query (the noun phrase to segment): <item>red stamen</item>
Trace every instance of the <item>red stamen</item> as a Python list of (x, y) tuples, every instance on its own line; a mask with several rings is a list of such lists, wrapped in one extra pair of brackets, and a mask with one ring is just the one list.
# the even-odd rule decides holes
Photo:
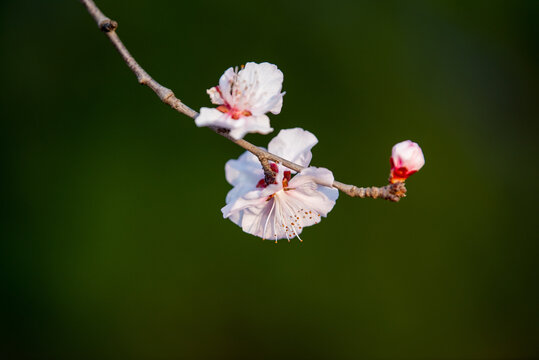
[(286, 178), (289, 182), (291, 178), (291, 171), (287, 170), (283, 173), (285, 180)]
[(217, 110), (223, 113), (228, 113), (230, 109), (225, 105), (221, 105), (217, 107)]
[(282, 182), (284, 188), (286, 189), (288, 186), (288, 182), (290, 181), (291, 177), (291, 171), (287, 171), (289, 170), (285, 171), (284, 171), (283, 175), (284, 175)]

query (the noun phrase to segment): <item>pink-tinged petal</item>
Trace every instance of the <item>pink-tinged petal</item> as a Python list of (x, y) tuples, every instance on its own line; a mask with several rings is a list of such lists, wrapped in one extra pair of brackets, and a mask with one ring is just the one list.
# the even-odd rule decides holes
[(285, 159), (305, 167), (308, 166), (312, 158), (311, 148), (318, 143), (317, 138), (311, 132), (298, 128), (281, 130), (277, 136), (271, 140), (268, 146), (268, 151)]
[(220, 89), (217, 87), (213, 87), (209, 89), (208, 88), (207, 93), (210, 97), (211, 102), (214, 104), (218, 105), (222, 105), (224, 104), (224, 100), (221, 95)]

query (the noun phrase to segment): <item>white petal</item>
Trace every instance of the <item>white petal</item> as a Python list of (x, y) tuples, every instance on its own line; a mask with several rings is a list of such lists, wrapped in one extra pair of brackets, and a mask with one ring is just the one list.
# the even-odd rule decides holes
[(304, 169), (290, 181), (290, 186), (300, 186), (305, 182), (311, 181), (315, 182), (320, 185), (324, 185), (327, 187), (332, 187), (334, 181), (334, 177), (331, 171), (325, 168), (309, 167)]
[(336, 188), (323, 186), (319, 186), (318, 191), (322, 192), (328, 199), (334, 202), (338, 199), (339, 196), (339, 192)]
[(230, 68), (226, 70), (219, 80), (219, 87), (223, 98), (226, 103), (232, 104), (233, 99), (231, 94), (232, 86), (236, 80), (238, 75), (231, 66)]
[(276, 209), (274, 200), (266, 201), (264, 206), (253, 212), (253, 209), (249, 209), (243, 212), (241, 225), (243, 231), (262, 238), (263, 239), (280, 239), (282, 230), (278, 229), (275, 219)]
[(262, 207), (267, 202), (265, 197), (261, 195), (263, 191), (257, 190), (250, 192), (239, 198), (235, 201), (228, 204), (222, 208), (223, 217), (226, 218), (230, 216), (234, 213), (244, 211), (247, 207), (253, 211)]
[(283, 97), (285, 94), (285, 92), (283, 92), (277, 98), (275, 105), (268, 111), (274, 114), (279, 114), (282, 108), (283, 104)]
[(309, 208), (324, 216), (332, 209), (338, 197), (338, 190), (332, 187), (334, 179), (332, 172), (324, 168), (319, 168), (311, 167), (303, 170), (290, 181), (289, 187), (295, 189), (287, 192), (291, 196), (304, 202), (306, 208)]
[(256, 156), (249, 152), (245, 152), (236, 160), (229, 160), (225, 166), (225, 175), (228, 182), (234, 186), (228, 193), (226, 197), (226, 203), (228, 204), (235, 201), (249, 192), (255, 190), (259, 180), (264, 178), (264, 172)]
[[(240, 227), (243, 220), (243, 212), (236, 212), (228, 215), (228, 219), (229, 219), (234, 223)], [(223, 211), (226, 207), (221, 210)], [(223, 217), (227, 218), (226, 216)]]
[(273, 128), (270, 127), (270, 123), (269, 118), (265, 115), (260, 115), (258, 116), (253, 116), (241, 118), (233, 121), (238, 121), (243, 120), (243, 126), (237, 126), (236, 123), (232, 123), (233, 127), (232, 126), (229, 134), (236, 140), (243, 138), (247, 133), (256, 133), (267, 134), (273, 131)]
[(195, 124), (199, 127), (210, 126), (222, 126), (227, 123), (227, 115), (214, 108), (206, 108), (202, 107), (199, 114), (195, 120)]
[(213, 108), (203, 108), (200, 109), (200, 114), (195, 120), (195, 124), (200, 127), (207, 126), (214, 126), (229, 129), (232, 137), (237, 140), (243, 138), (248, 133), (257, 133), (268, 134), (274, 130), (269, 125), (269, 119), (266, 115), (257, 116), (241, 117), (238, 119), (234, 119), (227, 114)]
[[(223, 207), (222, 212), (224, 218), (230, 218), (233, 222), (242, 227), (244, 231), (257, 236), (263, 237), (264, 226), (269, 217), (272, 213), (273, 202), (272, 198), (268, 201), (269, 196), (280, 189), (277, 185), (271, 185), (264, 189), (259, 189), (250, 192)], [(273, 228), (269, 228), (265, 228), (271, 232)]]
[(286, 192), (286, 195), (295, 200), (297, 204), (301, 204), (301, 208), (302, 208), (308, 211), (311, 211), (317, 215), (318, 219), (313, 219), (313, 221), (318, 222), (320, 219), (320, 215), (325, 217), (331, 211), (335, 204), (335, 201), (328, 198), (323, 192), (319, 191), (319, 187), (309, 187), (304, 185), (300, 188), (297, 188), (293, 190)]
[(281, 93), (283, 78), (283, 73), (274, 65), (266, 62), (258, 64), (249, 61), (245, 66), (238, 74), (238, 84), (246, 84), (242, 95), (241, 104), (237, 104), (243, 109), (247, 109), (255, 115), (260, 115), (270, 111), (276, 115), (280, 112), (282, 105), (282, 98), (285, 93)]
[(229, 160), (225, 166), (225, 175), (228, 182), (232, 185), (236, 185), (242, 182), (253, 182), (254, 179), (254, 185), (256, 185), (257, 181), (264, 176), (263, 170), (256, 156), (246, 150), (237, 160)]
[(305, 167), (308, 166), (312, 158), (311, 148), (318, 143), (317, 138), (311, 132), (298, 128), (294, 128), (280, 131), (277, 137), (271, 140), (268, 146), (268, 151), (285, 159)]
[(233, 138), (237, 140), (241, 139), (248, 133), (247, 128), (248, 127), (236, 127), (238, 128), (231, 129), (229, 133), (229, 135)]
[[(238, 129), (236, 134), (240, 134), (241, 132), (246, 133), (245, 129), (250, 117), (241, 117), (238, 119), (234, 119), (227, 114), (213, 108), (201, 108), (199, 116), (195, 120), (196, 125), (200, 127), (205, 126), (214, 126), (229, 129)], [(243, 135), (234, 138), (240, 139)]]
[(269, 117), (265, 115), (259, 115), (257, 116), (253, 116), (246, 118), (246, 128), (249, 133), (256, 133), (267, 134), (273, 131), (273, 127), (271, 129)]

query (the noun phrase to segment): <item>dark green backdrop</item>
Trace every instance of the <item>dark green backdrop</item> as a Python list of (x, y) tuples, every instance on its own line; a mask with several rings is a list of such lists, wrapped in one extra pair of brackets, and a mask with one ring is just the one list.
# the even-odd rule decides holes
[[(421, 143), (427, 165), (408, 181), (409, 196), (399, 203), (341, 197), (328, 218), (303, 233), (304, 242), (261, 242), (220, 216), (228, 186), (224, 178), (224, 163), (242, 153), (241, 149), (162, 104), (150, 90), (142, 88), (78, 1), (2, 1), (1, 2), (2, 80), (1, 94), (2, 200), (0, 267), (2, 295), (0, 354), (9, 358), (274, 359), (436, 358), (467, 359), (529, 358), (539, 355), (537, 264), (537, 127), (539, 87), (539, 1), (258, 1), (96, 0), (105, 13), (119, 22), (118, 32), (135, 57), (154, 76), (194, 109), (211, 105), (204, 90), (216, 84), (224, 69), (250, 61), (276, 63), (285, 75), (283, 112), (271, 118), (275, 130), (299, 126), (314, 132), (321, 142), (314, 148), (313, 165), (331, 168), (338, 180), (359, 185), (383, 185), (388, 177), (390, 146), (407, 138)], [(248, 140), (264, 146), (272, 136), (247, 135)]]

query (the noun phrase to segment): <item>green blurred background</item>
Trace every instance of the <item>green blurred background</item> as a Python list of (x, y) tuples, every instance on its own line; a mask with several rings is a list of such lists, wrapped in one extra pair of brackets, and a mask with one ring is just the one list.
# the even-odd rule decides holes
[(257, 1), (97, 0), (104, 13), (119, 22), (118, 34), (145, 69), (194, 109), (211, 105), (204, 90), (216, 84), (224, 69), (250, 61), (276, 63), (285, 75), (283, 112), (270, 118), (276, 131), (272, 136), (248, 135), (247, 140), (263, 146), (281, 129), (299, 126), (314, 132), (321, 142), (314, 148), (313, 165), (331, 168), (338, 180), (364, 186), (386, 184), (391, 146), (407, 138), (418, 142), (424, 150), (427, 165), (408, 181), (409, 196), (399, 203), (341, 197), (328, 218), (303, 233), (304, 242), (262, 242), (220, 216), (228, 186), (224, 178), (224, 163), (242, 153), (241, 149), (162, 104), (149, 89), (141, 87), (79, 1), (2, 1), (1, 2), (2, 78), (1, 96), (2, 198), (0, 269), (2, 296), (0, 356), (5, 358), (278, 359), (436, 358), (459, 359), (532, 358), (539, 355), (537, 207), (538, 152), (536, 120), (539, 114), (539, 1)]

